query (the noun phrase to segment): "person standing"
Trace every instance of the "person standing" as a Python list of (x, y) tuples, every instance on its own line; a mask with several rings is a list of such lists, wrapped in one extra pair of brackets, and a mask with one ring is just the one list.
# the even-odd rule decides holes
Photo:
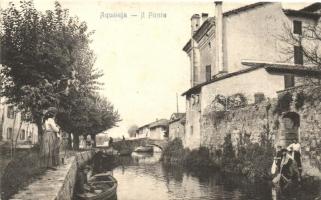
[(112, 147), (113, 143), (113, 138), (111, 136), (109, 139), (109, 147)]
[(53, 168), (59, 165), (59, 153), (58, 138), (59, 128), (56, 123), (55, 121), (55, 117), (57, 113), (57, 109), (53, 107), (50, 107), (45, 114), (43, 121), (43, 128), (44, 132), (43, 137), (43, 149), (42, 156), (45, 167), (49, 168)]
[(293, 157), (297, 165), (299, 170), (300, 178), (301, 180), (302, 169), (301, 154), (301, 147), (300, 142), (299, 144), (297, 139), (291, 144), (290, 144), (288, 148), (291, 148), (293, 151), (292, 157)]

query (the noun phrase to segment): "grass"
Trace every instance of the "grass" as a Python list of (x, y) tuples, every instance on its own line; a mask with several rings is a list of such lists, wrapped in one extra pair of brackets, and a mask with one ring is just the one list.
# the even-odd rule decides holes
[(40, 166), (40, 162), (38, 153), (38, 149), (27, 149), (29, 150), (17, 151), (15, 156), (9, 161), (7, 165), (2, 172), (1, 177), (1, 198), (5, 200), (9, 198), (14, 194), (18, 192), (21, 188), (26, 186), (32, 182), (36, 178), (43, 174), (46, 170)]

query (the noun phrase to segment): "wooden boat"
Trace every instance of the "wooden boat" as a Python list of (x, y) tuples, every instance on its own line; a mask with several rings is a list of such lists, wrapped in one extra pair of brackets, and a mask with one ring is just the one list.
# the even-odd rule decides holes
[(117, 188), (118, 184), (116, 179), (109, 173), (100, 173), (102, 174), (97, 174), (93, 176), (88, 180), (88, 184), (84, 185), (85, 192), (80, 194), (77, 194), (77, 199), (84, 200), (105, 200), (113, 198), (117, 195)]
[(141, 146), (137, 147), (134, 151), (135, 152), (147, 152), (152, 153), (153, 151), (153, 147), (151, 146)]

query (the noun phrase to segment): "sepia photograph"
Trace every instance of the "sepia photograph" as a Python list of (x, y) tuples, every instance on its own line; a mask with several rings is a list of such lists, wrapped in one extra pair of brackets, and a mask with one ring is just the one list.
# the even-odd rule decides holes
[(163, 0), (0, 0), (0, 200), (321, 200), (321, 1), (263, 1)]

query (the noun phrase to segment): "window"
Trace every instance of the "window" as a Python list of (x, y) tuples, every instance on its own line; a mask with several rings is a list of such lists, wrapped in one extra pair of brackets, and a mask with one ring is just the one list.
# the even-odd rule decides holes
[(20, 136), (20, 140), (25, 140), (26, 138), (26, 134), (25, 130), (21, 130)]
[(12, 128), (7, 128), (7, 139), (12, 139), (12, 135), (13, 131)]
[(298, 34), (301, 35), (302, 33), (302, 22), (300, 21), (294, 20), (293, 23), (293, 32), (294, 34)]
[(7, 118), (9, 118), (13, 119), (14, 117), (14, 107), (12, 106), (8, 106), (7, 113)]
[(295, 79), (294, 75), (284, 75), (284, 79), (285, 87), (286, 88), (294, 87), (295, 85)]
[(294, 64), (299, 64), (303, 65), (303, 54), (302, 47), (300, 46), (294, 46)]
[(190, 129), (190, 135), (193, 135), (193, 126), (191, 126)]
[(207, 65), (206, 68), (206, 81), (212, 80), (211, 79), (211, 65)]

